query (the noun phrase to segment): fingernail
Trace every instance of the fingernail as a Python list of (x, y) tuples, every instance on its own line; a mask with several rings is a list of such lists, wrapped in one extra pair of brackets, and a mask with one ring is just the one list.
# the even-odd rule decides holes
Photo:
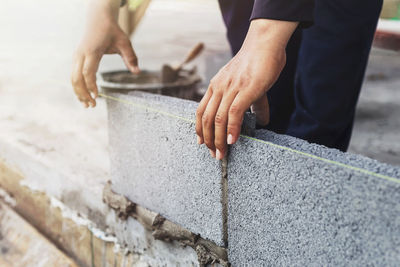
[(218, 160), (222, 160), (223, 156), (222, 158), (222, 154), (218, 148), (216, 151), (216, 159)]
[(88, 108), (88, 104), (83, 102), (82, 104), (84, 108)]
[(211, 150), (210, 149), (210, 153), (213, 158), (217, 157), (216, 156), (216, 155), (215, 151)]
[(197, 137), (197, 142), (200, 146), (201, 142), (201, 139), (198, 135)]
[(234, 144), (233, 143), (233, 136), (230, 134), (229, 134), (227, 139), (227, 143), (230, 145)]

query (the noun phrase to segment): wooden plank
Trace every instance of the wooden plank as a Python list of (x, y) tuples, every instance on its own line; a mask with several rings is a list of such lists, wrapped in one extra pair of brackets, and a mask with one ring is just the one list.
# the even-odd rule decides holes
[(78, 266), (73, 260), (68, 257), (53, 244), (38, 232), (37, 230), (21, 217), (13, 210), (2, 202), (0, 202), (0, 266), (9, 266), (20, 267), (31, 266), (64, 266), (73, 267)]

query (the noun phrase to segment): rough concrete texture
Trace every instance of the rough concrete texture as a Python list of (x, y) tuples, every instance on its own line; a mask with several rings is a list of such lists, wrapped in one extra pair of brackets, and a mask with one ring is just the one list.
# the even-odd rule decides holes
[[(232, 146), (228, 162), (228, 216), (229, 258), (233, 266), (330, 266), (334, 265), (345, 266), (396, 266), (400, 261), (400, 179), (388, 180), (289, 151), (282, 148), (248, 139), (242, 138), (237, 144)], [(257, 138), (314, 155), (396, 178), (400, 178), (400, 168), (390, 166), (364, 157), (343, 153), (287, 136), (278, 135), (259, 129), (256, 133)]]
[[(207, 148), (197, 145), (194, 124), (195, 123), (157, 112), (110, 100), (108, 104), (109, 116), (109, 129), (112, 187), (114, 192), (124, 195), (133, 202), (159, 213), (168, 219), (207, 239), (214, 241), (219, 245), (223, 245), (222, 228), (221, 180), (222, 176), (220, 163), (211, 157)], [(173, 114), (193, 121), (197, 103), (174, 98), (137, 92), (131, 92), (127, 95), (109, 92), (108, 94), (118, 98)]]

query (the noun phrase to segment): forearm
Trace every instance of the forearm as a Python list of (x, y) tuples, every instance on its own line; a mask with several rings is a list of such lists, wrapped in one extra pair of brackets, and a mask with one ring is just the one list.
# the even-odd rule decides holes
[(110, 19), (114, 21), (115, 22), (118, 20), (119, 10), (121, 4), (121, 0), (92, 0), (90, 4), (89, 15), (89, 20), (95, 16), (101, 16), (105, 19)]
[[(109, 32), (111, 28), (118, 24), (118, 19), (119, 11), (121, 0), (91, 0), (89, 6), (87, 20), (85, 29), (86, 29), (83, 37), (82, 42), (88, 44), (92, 44), (93, 36), (103, 36), (102, 32)], [(98, 41), (99, 44), (102, 41)]]
[(255, 70), (253, 66), (248, 66), (254, 74), (259, 72), (269, 74), (264, 76), (263, 80), (265, 80), (259, 84), (266, 84), (265, 91), (269, 89), (279, 76), (286, 63), (286, 47), (291, 36), (298, 26), (298, 22), (281, 21), (277, 20), (261, 19), (257, 19), (252, 21), (245, 40), (237, 56), (242, 59), (246, 58), (259, 61), (257, 64), (261, 70)]
[(291, 36), (296, 29), (299, 23), (297, 22), (275, 20), (265, 19), (256, 19), (251, 21), (250, 27), (243, 45), (244, 49), (245, 48), (251, 47), (251, 49), (280, 49), (285, 48)]

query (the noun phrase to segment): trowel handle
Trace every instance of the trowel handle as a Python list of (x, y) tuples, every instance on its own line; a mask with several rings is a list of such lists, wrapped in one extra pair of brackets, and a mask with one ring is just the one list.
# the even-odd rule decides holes
[(184, 65), (188, 63), (194, 59), (203, 51), (204, 47), (204, 43), (200, 42), (194, 47), (192, 49), (187, 55), (184, 61), (178, 66), (178, 70), (182, 68), (183, 66)]

